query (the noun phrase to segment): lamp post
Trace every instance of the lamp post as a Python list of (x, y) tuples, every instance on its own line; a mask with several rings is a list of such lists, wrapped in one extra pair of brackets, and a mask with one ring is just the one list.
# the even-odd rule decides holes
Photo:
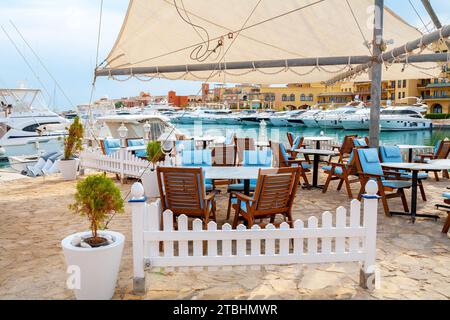
[(121, 140), (121, 146), (122, 148), (126, 147), (125, 138), (126, 140), (128, 130), (126, 126), (125, 126), (123, 122), (120, 127), (119, 127), (117, 131), (118, 131), (119, 136)]
[(126, 147), (126, 139), (128, 130), (124, 124), (122, 123), (118, 130), (117, 130), (121, 141), (120, 156), (120, 180), (122, 184), (124, 180), (124, 163)]
[(144, 142), (147, 144), (149, 140), (149, 134), (151, 127), (148, 121), (146, 121), (143, 127), (145, 135), (144, 136)]

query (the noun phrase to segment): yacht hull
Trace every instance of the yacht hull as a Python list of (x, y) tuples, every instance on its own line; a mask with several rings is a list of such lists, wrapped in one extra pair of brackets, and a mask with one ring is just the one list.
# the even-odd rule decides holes
[(341, 124), (344, 129), (349, 130), (368, 130), (369, 128), (369, 121), (367, 120), (341, 120)]
[(303, 119), (303, 121), (304, 125), (310, 128), (318, 128), (319, 126), (316, 120), (314, 119)]
[(427, 121), (407, 120), (380, 120), (380, 125), (381, 131), (399, 131), (422, 130), (428, 130), (432, 128), (432, 124), (431, 121)]

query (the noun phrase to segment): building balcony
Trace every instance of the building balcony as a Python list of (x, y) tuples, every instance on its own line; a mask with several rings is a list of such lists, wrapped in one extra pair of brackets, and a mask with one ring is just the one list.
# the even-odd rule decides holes
[(438, 96), (432, 95), (425, 95), (424, 98), (426, 100), (448, 100), (450, 99), (450, 95), (436, 95)]

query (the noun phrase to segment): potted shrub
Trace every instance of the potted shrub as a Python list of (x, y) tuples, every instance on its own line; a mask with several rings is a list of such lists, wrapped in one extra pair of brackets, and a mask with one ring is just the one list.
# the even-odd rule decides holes
[(150, 163), (150, 167), (145, 170), (141, 178), (142, 183), (144, 187), (144, 190), (146, 197), (153, 198), (159, 196), (159, 191), (157, 183), (156, 168), (157, 163), (164, 160), (164, 155), (161, 148), (161, 143), (158, 141), (149, 141), (147, 145), (147, 158)]
[(59, 169), (62, 174), (64, 180), (75, 180), (77, 175), (78, 160), (74, 158), (75, 154), (82, 150), (83, 126), (80, 121), (79, 117), (76, 117), (71, 125), (70, 125), (68, 134), (64, 141), (64, 153), (63, 158), (59, 162)]
[(68, 267), (74, 278), (71, 288), (74, 292), (77, 299), (87, 300), (96, 299), (111, 299), (114, 294), (125, 238), (122, 234), (104, 229), (115, 214), (124, 212), (124, 203), (120, 190), (111, 179), (102, 174), (89, 176), (78, 182), (76, 189), (75, 202), (69, 206), (72, 211), (87, 217), (89, 221), (90, 231), (75, 233), (62, 240), (61, 244)]

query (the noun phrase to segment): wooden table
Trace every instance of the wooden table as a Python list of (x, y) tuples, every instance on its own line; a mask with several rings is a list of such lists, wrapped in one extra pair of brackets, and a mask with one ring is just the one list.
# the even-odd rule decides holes
[(295, 152), (304, 154), (309, 155), (314, 155), (313, 166), (313, 178), (312, 187), (322, 189), (323, 187), (322, 185), (318, 185), (318, 174), (319, 168), (320, 156), (332, 156), (340, 154), (338, 153), (340, 152), (330, 150), (316, 149), (312, 149), (303, 148), (299, 149), (294, 149)]
[(416, 217), (422, 217), (438, 219), (440, 217), (436, 215), (424, 214), (417, 214), (417, 193), (418, 173), (421, 171), (435, 171), (450, 170), (450, 160), (446, 159), (447, 160), (432, 160), (428, 163), (424, 164), (420, 163), (391, 163), (387, 162), (380, 164), (384, 167), (395, 169), (410, 171), (412, 172), (412, 178), (411, 201), (411, 208), (410, 212), (390, 212), (391, 215), (395, 215), (410, 216), (413, 224), (415, 221)]
[(335, 139), (331, 137), (321, 136), (312, 136), (310, 137), (304, 137), (304, 141), (307, 141), (316, 142), (316, 149), (321, 149), (321, 142), (331, 141)]
[(244, 180), (244, 194), (249, 195), (250, 191), (250, 180), (254, 179), (258, 179), (259, 169), (272, 169), (269, 167), (250, 166), (246, 167), (244, 166), (236, 167), (219, 167), (211, 166), (209, 167), (203, 167), (205, 174), (205, 179), (222, 180), (226, 180), (230, 179), (237, 180)]
[(408, 150), (408, 162), (412, 162), (413, 158), (413, 150), (416, 149), (424, 149), (435, 148), (432, 146), (414, 145), (397, 145), (400, 149), (404, 149)]

